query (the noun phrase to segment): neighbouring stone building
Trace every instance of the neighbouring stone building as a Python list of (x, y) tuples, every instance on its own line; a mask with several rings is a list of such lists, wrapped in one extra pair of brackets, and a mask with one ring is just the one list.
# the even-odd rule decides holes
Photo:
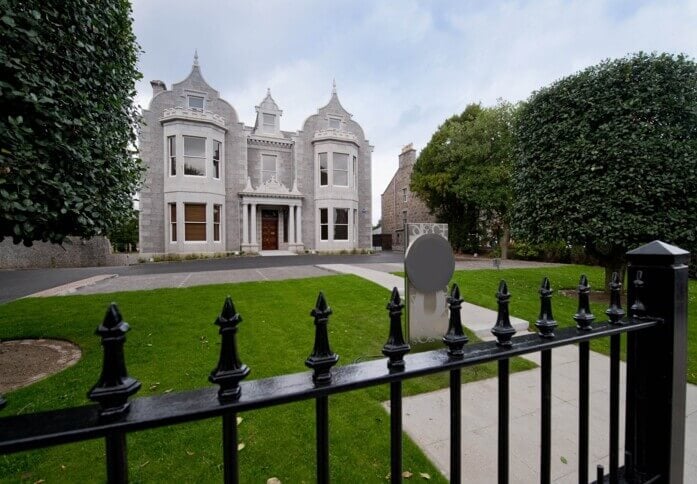
[(416, 158), (416, 151), (411, 143), (403, 148), (399, 158), (399, 165), (398, 169), (385, 190), (381, 196), (382, 234), (392, 234), (392, 249), (405, 250), (405, 227), (407, 223), (436, 223), (436, 217), (431, 214), (425, 203), (414, 194), (409, 188), (411, 176)]
[(163, 81), (151, 81), (153, 96), (148, 109), (144, 111), (139, 140), (141, 155), (147, 167), (145, 182), (140, 194), (140, 248), (143, 253), (172, 253), (283, 250), (298, 252), (306, 250), (337, 251), (371, 247), (371, 154), (373, 148), (365, 138), (362, 128), (341, 105), (334, 86), (328, 103), (306, 119), (300, 131), (281, 130), (282, 112), (269, 91), (256, 109), (256, 122), (250, 127), (239, 120), (236, 110), (203, 79), (196, 55), (191, 71), (185, 79), (168, 89)]

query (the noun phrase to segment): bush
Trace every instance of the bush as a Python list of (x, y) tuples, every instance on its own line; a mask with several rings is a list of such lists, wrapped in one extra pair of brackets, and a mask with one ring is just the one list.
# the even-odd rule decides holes
[(135, 153), (138, 112), (133, 103), (135, 81), (141, 77), (136, 68), (138, 48), (132, 28), (131, 9), (128, 0), (69, 0), (57, 1), (35, 0), (0, 0), (0, 148), (0, 241), (6, 237), (29, 246), (36, 240), (60, 243), (69, 235), (88, 237), (106, 233), (131, 213), (134, 194), (142, 174), (141, 164)]

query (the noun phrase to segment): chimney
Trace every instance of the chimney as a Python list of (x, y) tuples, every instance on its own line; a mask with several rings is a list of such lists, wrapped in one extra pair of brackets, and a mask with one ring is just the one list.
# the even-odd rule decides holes
[(159, 93), (167, 90), (166, 86), (164, 82), (160, 80), (151, 80), (150, 83), (152, 87), (153, 91), (153, 97), (157, 95)]
[(413, 147), (413, 143), (410, 143), (403, 147), (400, 155), (399, 156), (399, 166), (400, 168), (404, 166), (413, 165), (416, 160), (416, 151)]

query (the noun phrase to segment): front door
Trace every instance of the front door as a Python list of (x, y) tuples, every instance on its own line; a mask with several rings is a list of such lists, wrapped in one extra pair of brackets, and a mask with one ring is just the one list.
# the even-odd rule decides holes
[(278, 250), (278, 212), (275, 210), (262, 210), (262, 250)]

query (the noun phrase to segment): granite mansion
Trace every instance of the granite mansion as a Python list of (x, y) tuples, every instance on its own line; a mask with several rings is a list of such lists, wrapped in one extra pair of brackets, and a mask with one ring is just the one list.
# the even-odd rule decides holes
[(362, 130), (340, 103), (334, 86), (328, 103), (306, 119), (300, 131), (291, 132), (280, 129), (282, 112), (269, 91), (256, 109), (256, 121), (253, 127), (243, 124), (232, 106), (204, 81), (196, 55), (189, 77), (167, 89), (163, 81), (152, 81), (153, 96), (148, 109), (144, 110), (139, 138), (141, 155), (147, 169), (140, 197), (140, 250), (147, 254), (283, 250), (297, 252), (312, 250), (331, 252), (371, 247), (371, 147)]

